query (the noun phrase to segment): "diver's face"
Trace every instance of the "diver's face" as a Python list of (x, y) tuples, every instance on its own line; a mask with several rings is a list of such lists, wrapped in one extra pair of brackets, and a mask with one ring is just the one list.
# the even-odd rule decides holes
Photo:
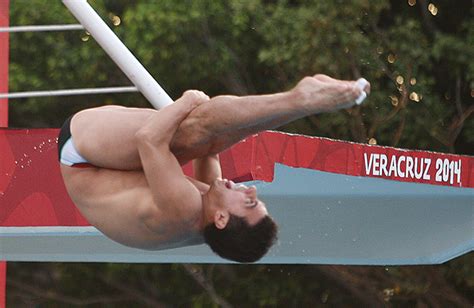
[(250, 225), (254, 225), (260, 221), (264, 217), (268, 214), (265, 204), (257, 198), (257, 190), (255, 186), (248, 187), (242, 184), (238, 184), (226, 179), (217, 179), (212, 184), (208, 193), (212, 199), (216, 201), (217, 206), (222, 210), (234, 215), (245, 218)]

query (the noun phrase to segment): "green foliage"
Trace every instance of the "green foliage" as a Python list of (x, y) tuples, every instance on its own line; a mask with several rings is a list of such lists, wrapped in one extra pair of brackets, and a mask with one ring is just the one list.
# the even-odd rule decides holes
[(16, 307), (28, 306), (45, 307), (85, 306), (92, 307), (159, 307), (163, 306), (180, 307), (323, 307), (377, 307), (390, 304), (396, 307), (411, 307), (431, 304), (443, 307), (463, 307), (472, 300), (473, 280), (472, 254), (438, 266), (389, 267), (282, 265), (199, 265), (163, 264), (159, 265), (137, 264), (21, 263), (9, 263), (7, 299), (9, 306)]
[[(385, 0), (371, 1), (268, 1), (256, 0), (234, 1), (141, 1), (131, 4), (127, 1), (95, 1), (91, 3), (110, 24), (110, 17), (119, 13), (122, 23), (113, 29), (175, 99), (186, 89), (198, 88), (212, 95), (225, 94), (269, 93), (289, 89), (303, 76), (324, 73), (336, 78), (353, 79), (363, 76), (371, 81), (373, 92), (362, 108), (304, 119), (282, 128), (287, 131), (365, 142), (370, 138), (376, 138), (379, 144), (403, 147), (467, 153), (473, 140), (472, 105), (474, 38), (473, 21), (467, 12), (455, 11), (462, 16), (451, 16), (445, 0), (437, 3), (443, 18), (421, 14), (420, 3), (413, 7)], [(83, 32), (11, 34), (10, 91), (108, 86), (130, 84), (127, 79), (90, 37)], [(147, 103), (141, 95), (104, 96), (30, 99), (12, 102), (11, 123), (15, 126), (59, 126), (65, 116), (86, 107), (113, 103), (146, 107)], [(45, 4), (44, 0), (19, 0), (12, 3), (11, 24), (38, 24), (75, 22), (59, 1)], [(412, 100), (414, 94), (421, 96), (420, 103)], [(403, 77), (403, 84), (397, 84), (398, 76)], [(453, 26), (453, 18), (459, 22)], [(410, 84), (414, 77), (417, 83)]]

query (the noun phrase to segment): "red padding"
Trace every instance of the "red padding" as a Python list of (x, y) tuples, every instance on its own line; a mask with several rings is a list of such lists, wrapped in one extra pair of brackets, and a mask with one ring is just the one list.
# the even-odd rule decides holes
[[(428, 152), (403, 150), (385, 147), (364, 145), (321, 138), (293, 135), (274, 132), (265, 132), (249, 138), (221, 154), (224, 177), (239, 181), (259, 180), (272, 181), (275, 162), (291, 166), (349, 175), (378, 177), (401, 181), (424, 183), (462, 187), (474, 187), (474, 158), (466, 156), (450, 155)], [(12, 130), (0, 129), (0, 226), (81, 226), (88, 225), (87, 221), (81, 216), (66, 193), (57, 162), (57, 129)], [(453, 183), (443, 181), (443, 169), (440, 182), (436, 180), (436, 161), (441, 161), (441, 167), (448, 166), (447, 171), (452, 165)], [(406, 165), (407, 160), (416, 161), (421, 178), (400, 175), (407, 174)], [(384, 175), (381, 163), (383, 154), (386, 158), (386, 168), (388, 173), (390, 161), (395, 160), (397, 174)], [(454, 168), (454, 164), (459, 164), (459, 183)], [(429, 170), (421, 171), (420, 166), (427, 167), (427, 160), (431, 161)], [(191, 171), (190, 164), (183, 168), (188, 175)]]

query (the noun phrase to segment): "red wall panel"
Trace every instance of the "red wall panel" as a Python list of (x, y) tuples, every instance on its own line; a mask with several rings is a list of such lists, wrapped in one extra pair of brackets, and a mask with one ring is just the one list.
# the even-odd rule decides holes
[[(247, 139), (221, 154), (224, 176), (235, 181), (261, 180), (272, 181), (275, 162), (290, 166), (348, 175), (359, 176), (377, 177), (381, 180), (391, 180), (458, 187), (474, 187), (474, 157), (420, 151), (410, 151), (378, 146), (372, 146), (320, 138), (285, 134), (274, 132), (265, 132)], [(68, 196), (60, 173), (57, 158), (57, 129), (0, 129), (0, 226), (81, 226), (88, 225), (87, 221), (81, 216)], [(441, 181), (437, 181), (437, 162), (441, 162)], [(443, 174), (444, 170), (450, 174), (444, 181)], [(188, 175), (191, 169), (189, 165), (184, 168)], [(396, 169), (390, 171), (390, 163)], [(418, 180), (415, 176), (416, 172), (421, 176)], [(429, 168), (425, 162), (431, 160)], [(411, 161), (411, 167), (407, 166), (407, 161)]]

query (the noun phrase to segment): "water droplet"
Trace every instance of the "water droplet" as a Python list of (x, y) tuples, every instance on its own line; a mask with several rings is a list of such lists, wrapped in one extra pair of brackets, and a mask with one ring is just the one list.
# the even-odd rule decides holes
[(51, 139), (48, 139), (48, 143), (51, 143)]
[(32, 149), (36, 150), (38, 148), (36, 146)]
[(301, 239), (302, 237), (301, 233), (300, 235), (299, 233), (298, 238)]
[(328, 233), (325, 233), (324, 236), (327, 237), (328, 235)]
[(292, 245), (294, 243), (291, 241), (289, 241), (289, 245)]
[(343, 230), (343, 228), (339, 228), (339, 232), (342, 232)]
[(330, 210), (330, 207), (326, 207), (326, 210)]
[(18, 161), (15, 160), (14, 163), (17, 164), (18, 164)]
[(303, 248), (302, 253), (305, 253), (305, 249), (304, 250)]
[(342, 204), (342, 202), (340, 200), (336, 203), (341, 204)]
[(357, 238), (353, 238), (352, 241), (355, 242), (357, 241)]

